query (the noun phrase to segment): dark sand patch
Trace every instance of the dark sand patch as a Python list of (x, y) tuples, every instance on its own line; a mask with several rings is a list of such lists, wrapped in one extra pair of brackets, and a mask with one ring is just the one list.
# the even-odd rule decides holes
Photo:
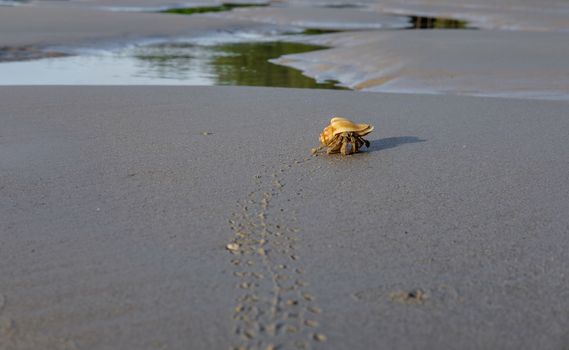
[(407, 304), (422, 304), (426, 302), (428, 298), (428, 294), (423, 291), (424, 290), (418, 289), (408, 291), (397, 291), (389, 293), (389, 299), (394, 302), (402, 303)]
[(438, 17), (412, 16), (409, 16), (409, 21), (411, 25), (408, 29), (475, 29), (471, 27), (467, 21), (448, 18)]
[(32, 60), (44, 58), (64, 57), (70, 55), (62, 52), (45, 50), (30, 46), (18, 47), (13, 47), (5, 46), (0, 48), (0, 62), (21, 61), (28, 60)]

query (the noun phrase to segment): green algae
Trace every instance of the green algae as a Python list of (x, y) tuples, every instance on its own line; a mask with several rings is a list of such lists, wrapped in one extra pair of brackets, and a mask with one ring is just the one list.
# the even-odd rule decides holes
[(204, 13), (221, 12), (230, 11), (236, 8), (257, 7), (262, 7), (267, 6), (267, 4), (243, 3), (223, 3), (222, 5), (216, 6), (188, 7), (190, 8), (174, 8), (161, 11), (163, 13), (177, 14), (186, 15), (200, 14)]
[(299, 34), (306, 35), (318, 35), (327, 34), (343, 32), (340, 30), (325, 29), (315, 28), (306, 28)]

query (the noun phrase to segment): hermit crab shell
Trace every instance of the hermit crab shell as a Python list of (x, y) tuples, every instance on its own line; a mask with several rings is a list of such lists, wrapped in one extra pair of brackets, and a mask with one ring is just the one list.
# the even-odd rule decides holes
[(335, 117), (330, 120), (330, 125), (326, 127), (320, 135), (320, 141), (323, 145), (327, 145), (334, 136), (343, 132), (354, 132), (360, 136), (364, 136), (370, 133), (374, 130), (374, 126), (367, 124), (357, 124), (345, 118), (341, 117)]

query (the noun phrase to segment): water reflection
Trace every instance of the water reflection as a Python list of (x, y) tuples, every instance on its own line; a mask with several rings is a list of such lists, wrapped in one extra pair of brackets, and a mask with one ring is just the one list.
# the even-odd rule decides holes
[(140, 75), (155, 75), (160, 78), (173, 79), (183, 78), (186, 73), (193, 70), (200, 70), (214, 79), (216, 85), (266, 86), (277, 87), (306, 88), (335, 89), (346, 89), (337, 86), (332, 82), (317, 83), (314, 79), (302, 75), (300, 71), (290, 68), (270, 63), (270, 59), (277, 58), (287, 54), (302, 53), (326, 48), (325, 47), (288, 42), (275, 41), (273, 42), (248, 42), (224, 44), (212, 46), (202, 46), (187, 44), (163, 44), (139, 49), (134, 56), (143, 63), (141, 67)]
[(314, 79), (302, 75), (300, 71), (271, 63), (268, 60), (284, 55), (325, 49), (319, 46), (277, 41), (258, 41), (218, 44), (172, 43), (132, 47), (114, 51), (102, 51), (86, 52), (81, 55), (58, 58), (0, 63), (0, 85), (134, 85), (147, 84), (170, 85), (233, 85), (333, 89), (347, 89), (336, 86), (334, 82), (317, 83)]
[(303, 75), (298, 70), (270, 63), (270, 59), (277, 58), (287, 54), (291, 54), (307, 52), (326, 48), (318, 46), (287, 42), (266, 42), (262, 43), (242, 43), (221, 45), (215, 48), (219, 51), (232, 54), (218, 56), (213, 63), (218, 75), (218, 84), (223, 85), (239, 85), (262, 86), (308, 88), (345, 89), (337, 86), (332, 82), (318, 83), (313, 79)]
[(142, 77), (152, 79), (183, 80), (188, 81), (191, 85), (191, 78), (197, 74), (211, 79), (213, 84), (215, 72), (211, 68), (210, 63), (214, 58), (214, 54), (209, 48), (186, 44), (163, 44), (137, 48), (126, 53), (125, 56), (129, 57), (138, 70), (134, 73), (138, 77)]

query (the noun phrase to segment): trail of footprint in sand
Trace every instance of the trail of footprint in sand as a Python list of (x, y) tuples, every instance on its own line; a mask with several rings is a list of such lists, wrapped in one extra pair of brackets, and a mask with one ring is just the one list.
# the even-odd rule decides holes
[(277, 169), (267, 169), (255, 177), (255, 190), (249, 194), (247, 198), (238, 203), (239, 210), (233, 213), (229, 223), (235, 235), (228, 248), (232, 256), (233, 273), (237, 280), (237, 287), (242, 291), (236, 301), (233, 317), (236, 339), (234, 349), (310, 349), (315, 342), (325, 341), (327, 337), (318, 330), (319, 325), (318, 320), (321, 310), (317, 305), (315, 296), (310, 293), (308, 284), (304, 279), (304, 270), (301, 259), (296, 250), (299, 240), (300, 230), (293, 226), (296, 219), (289, 206), (281, 199), (285, 190), (284, 175), (296, 165), (309, 161), (310, 157), (300, 161), (294, 161)]

